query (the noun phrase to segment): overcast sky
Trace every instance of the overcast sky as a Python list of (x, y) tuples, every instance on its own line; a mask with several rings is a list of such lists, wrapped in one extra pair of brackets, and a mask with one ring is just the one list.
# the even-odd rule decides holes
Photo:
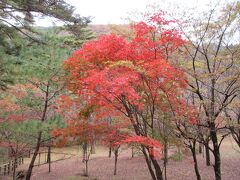
[[(129, 16), (128, 14), (132, 12), (137, 11), (143, 12), (147, 5), (153, 4), (155, 3), (159, 5), (163, 10), (172, 5), (177, 5), (182, 8), (185, 7), (193, 7), (203, 9), (207, 6), (205, 5), (211, 1), (209, 0), (65, 0), (70, 4), (76, 7), (76, 12), (83, 16), (93, 16), (92, 24), (120, 24), (127, 23), (125, 19)], [(47, 26), (53, 25), (49, 20), (45, 20), (39, 20), (36, 25)], [(216, 2), (220, 0), (210, 0), (216, 3)]]

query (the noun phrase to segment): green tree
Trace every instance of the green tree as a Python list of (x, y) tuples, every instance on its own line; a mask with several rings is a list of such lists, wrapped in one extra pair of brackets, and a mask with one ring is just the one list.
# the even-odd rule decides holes
[[(4, 66), (2, 62), (9, 61), (19, 56), (20, 51), (25, 48), (31, 46), (34, 42), (40, 44), (46, 44), (47, 42), (43, 40), (40, 33), (39, 35), (39, 29), (33, 26), (36, 19), (40, 17), (46, 17), (54, 19), (59, 20), (70, 30), (72, 31), (76, 28), (80, 31), (84, 27), (90, 22), (90, 17), (83, 17), (78, 14), (74, 14), (74, 7), (67, 3), (63, 0), (2, 0), (0, 3), (0, 53), (1, 57), (0, 60), (1, 64), (0, 69), (0, 85), (1, 89), (5, 90), (8, 84), (13, 82), (13, 78), (9, 78), (10, 74), (13, 77), (8, 68)], [(10, 69), (15, 69), (13, 65), (20, 62), (11, 62), (14, 63)]]
[[(8, 45), (7, 49), (18, 48), (20, 45), (16, 38), (22, 39), (24, 37), (32, 41), (39, 41), (37, 37), (33, 35), (35, 32), (31, 25), (35, 22), (35, 17), (44, 16), (57, 19), (67, 24), (72, 24), (76, 25), (77, 24), (83, 26), (90, 22), (89, 17), (83, 17), (74, 14), (74, 7), (70, 5), (63, 0), (4, 0), (0, 2), (0, 27), (2, 33), (0, 38), (5, 41), (1, 41), (1, 45), (5, 47)], [(3, 43), (7, 41), (9, 43)]]

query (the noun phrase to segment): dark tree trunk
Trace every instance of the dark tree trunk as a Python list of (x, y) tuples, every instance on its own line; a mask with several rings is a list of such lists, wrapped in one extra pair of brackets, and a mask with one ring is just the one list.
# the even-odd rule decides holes
[[(37, 143), (35, 148), (34, 153), (29, 166), (27, 171), (26, 180), (30, 180), (32, 173), (32, 172), (36, 158), (38, 154), (40, 148), (42, 137), (42, 132), (41, 130), (38, 134)], [(49, 81), (46, 87), (45, 96), (45, 98), (44, 107), (41, 119), (41, 122), (44, 122), (46, 118), (48, 108), (49, 98), (48, 100), (49, 94)]]
[(214, 164), (214, 166), (215, 180), (221, 180), (221, 163), (219, 147), (217, 135), (217, 131), (215, 123), (217, 116), (215, 114), (215, 89), (216, 79), (213, 78), (211, 81), (212, 84), (211, 89), (211, 104), (209, 120), (208, 124), (210, 129), (210, 136), (213, 146)]
[[(240, 128), (239, 128), (236, 134), (237, 134), (236, 137), (236, 141), (239, 147), (240, 147)], [(238, 121), (238, 127), (240, 127), (240, 116), (239, 114)]]
[(88, 160), (85, 160), (85, 176), (89, 177), (88, 176)]
[(39, 132), (38, 137), (37, 144), (35, 148), (33, 156), (29, 165), (29, 166), (26, 176), (26, 180), (30, 180), (32, 173), (32, 172), (34, 165), (36, 159), (40, 148), (41, 140), (42, 136), (42, 132)]
[(201, 180), (201, 177), (199, 172), (197, 159), (196, 154), (196, 142), (193, 142), (193, 143), (192, 147), (190, 144), (190, 150), (191, 150), (194, 163), (194, 168), (197, 179), (197, 180)]
[(205, 151), (206, 161), (206, 165), (209, 166), (211, 165), (210, 160), (210, 154), (209, 145), (209, 141), (206, 141), (208, 142), (204, 145), (205, 147)]
[(164, 148), (164, 165), (168, 163), (168, 145), (169, 144), (165, 143)]
[(112, 150), (111, 146), (109, 146), (109, 153), (108, 157), (111, 158), (111, 154)]
[(163, 180), (163, 176), (162, 171), (158, 162), (155, 158), (155, 156), (154, 158), (151, 154), (150, 156), (150, 152), (148, 148), (147, 150), (149, 155), (149, 157), (153, 165), (155, 171), (155, 175), (157, 180)]
[(203, 144), (199, 143), (199, 154), (202, 154), (202, 145)]
[(13, 166), (13, 180), (16, 180), (16, 173), (17, 163), (17, 159), (18, 158), (14, 157)]
[[(149, 151), (150, 150), (146, 148), (146, 147), (142, 145), (141, 148), (142, 146), (142, 151), (144, 155), (149, 171), (151, 176), (153, 180), (163, 180), (163, 175), (160, 167), (156, 159), (154, 159), (154, 157), (150, 155)], [(142, 135), (139, 130), (139, 127), (135, 124), (133, 119), (131, 113), (130, 113), (128, 108), (125, 109), (128, 111), (128, 112), (130, 120), (132, 123), (136, 134), (138, 135)], [(154, 171), (153, 169), (154, 166)], [(155, 174), (154, 172), (155, 169)], [(153, 168), (152, 166), (153, 164)]]
[(131, 158), (135, 157), (134, 156), (134, 146), (132, 146), (131, 149), (132, 150), (131, 153)]
[(114, 167), (114, 175), (118, 174), (117, 173), (117, 168), (118, 154), (118, 149), (120, 148), (116, 148), (114, 151), (115, 158)]
[(82, 162), (85, 162), (87, 158), (87, 144), (85, 143), (84, 142), (82, 146), (83, 150), (83, 157)]
[(232, 131), (232, 136), (235, 141), (240, 148), (240, 128), (237, 127), (240, 127), (240, 114), (238, 114), (237, 123), (235, 127), (230, 127), (231, 133)]
[(85, 174), (84, 175), (88, 177), (89, 176), (88, 171), (88, 164), (91, 153), (91, 145), (89, 145), (89, 144), (85, 142), (83, 145), (83, 149), (84, 153), (83, 151), (84, 155), (83, 154), (84, 157), (83, 162), (85, 162)]
[(150, 157), (150, 158), (154, 167), (155, 171), (156, 177), (157, 180), (163, 180), (162, 170), (161, 169), (159, 165), (159, 164), (156, 159), (151, 156)]
[(91, 145), (91, 154), (95, 154), (96, 152), (95, 144), (94, 141)]
[(168, 156), (168, 145), (169, 144), (165, 143), (164, 148), (164, 174), (165, 180), (167, 180), (167, 170)]
[(48, 151), (47, 158), (47, 162), (49, 165), (49, 172), (51, 172), (51, 146), (48, 146)]
[(144, 146), (142, 146), (142, 151), (144, 155), (148, 168), (151, 176), (153, 180), (156, 180), (156, 178), (155, 174), (151, 165), (151, 162), (149, 157)]
[(215, 131), (211, 131), (211, 139), (213, 143), (213, 148), (214, 162), (215, 160), (214, 164), (215, 180), (221, 180), (221, 163), (220, 154), (218, 141), (216, 132)]

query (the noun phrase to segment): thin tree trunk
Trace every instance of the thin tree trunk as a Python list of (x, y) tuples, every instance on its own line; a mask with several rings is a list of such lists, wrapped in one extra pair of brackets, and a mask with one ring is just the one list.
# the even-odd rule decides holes
[(84, 153), (85, 159), (84, 157), (85, 165), (85, 176), (89, 177), (87, 176), (89, 176), (88, 171), (88, 163), (91, 153), (91, 146), (90, 148), (88, 143), (85, 143)]
[(211, 79), (211, 81), (212, 85), (211, 86), (211, 104), (210, 108), (211, 112), (209, 117), (209, 121), (208, 124), (210, 128), (210, 135), (213, 146), (214, 163), (214, 166), (215, 180), (221, 180), (221, 163), (219, 147), (217, 135), (215, 122), (216, 118), (215, 113), (215, 89), (216, 79), (215, 78)]
[[(30, 180), (32, 173), (32, 172), (36, 158), (40, 148), (42, 137), (42, 132), (41, 130), (38, 134), (37, 143), (35, 148), (34, 153), (29, 166), (28, 169), (26, 177), (26, 180)], [(44, 107), (41, 119), (41, 122), (44, 122), (46, 118), (48, 106), (49, 100), (48, 98), (49, 94), (49, 81), (46, 87), (45, 98)]]
[(155, 174), (151, 165), (151, 162), (149, 157), (144, 146), (142, 144), (142, 151), (144, 155), (148, 168), (151, 176), (153, 180), (156, 180), (156, 178)]
[(221, 163), (220, 154), (218, 141), (216, 132), (215, 131), (211, 131), (211, 139), (213, 143), (213, 153), (215, 162), (214, 164), (215, 180), (221, 180)]
[(194, 163), (194, 168), (197, 179), (197, 180), (201, 180), (201, 177), (199, 172), (197, 159), (196, 154), (196, 142), (193, 142), (193, 143), (192, 147), (190, 144), (190, 150), (191, 150)]
[(96, 152), (95, 144), (94, 141), (91, 145), (91, 154), (95, 154)]
[(164, 174), (165, 180), (167, 180), (167, 165), (165, 163), (164, 168)]
[(111, 154), (112, 150), (111, 146), (109, 146), (109, 153), (108, 157), (111, 158)]
[(39, 151), (41, 142), (42, 132), (39, 132), (38, 137), (37, 144), (35, 148), (33, 156), (29, 165), (29, 166), (26, 176), (26, 180), (30, 180), (32, 173), (32, 172), (34, 165), (36, 159)]
[(47, 162), (49, 165), (49, 172), (51, 172), (51, 146), (48, 146), (48, 151), (47, 158)]
[(167, 164), (168, 162), (168, 145), (169, 144), (165, 143), (164, 148), (164, 164)]
[[(153, 180), (163, 180), (163, 177), (161, 169), (157, 161), (157, 160), (153, 159), (155, 158), (151, 156), (149, 152), (149, 149), (148, 149), (142, 145), (141, 148), (142, 146), (142, 151), (144, 155), (149, 171), (151, 176)], [(140, 135), (140, 133), (137, 125), (133, 123), (135, 122), (134, 121), (130, 112), (128, 112), (129, 116), (130, 119), (133, 125), (135, 131), (137, 135)], [(151, 162), (154, 168), (155, 172), (155, 174), (151, 165)], [(128, 111), (129, 111), (127, 107), (126, 109)], [(147, 153), (146, 151), (147, 149)]]
[(155, 158), (155, 156), (154, 158), (151, 154), (150, 156), (150, 152), (148, 148), (147, 150), (149, 155), (149, 157), (154, 167), (156, 179), (159, 180), (163, 180), (163, 176), (162, 171), (158, 162)]
[(134, 146), (132, 146), (131, 149), (132, 150), (131, 153), (131, 158), (135, 157), (134, 156)]
[(13, 166), (13, 180), (16, 180), (16, 173), (17, 163), (17, 159), (18, 158), (14, 157)]
[(164, 174), (165, 180), (167, 180), (167, 170), (168, 156), (168, 146), (167, 142), (165, 142), (164, 149)]
[(238, 114), (237, 123), (235, 127), (230, 127), (231, 133), (232, 131), (232, 136), (235, 141), (240, 148), (240, 128), (237, 129), (237, 127), (240, 127), (240, 114)]
[(205, 156), (205, 146), (203, 144), (202, 149), (203, 150), (202, 153), (203, 159)]
[(83, 157), (82, 162), (85, 162), (87, 158), (87, 144), (85, 143), (84, 142), (82, 146), (83, 150)]
[(88, 176), (88, 160), (85, 160), (85, 176), (89, 177)]
[[(236, 139), (236, 141), (239, 147), (240, 147), (240, 128), (238, 130), (238, 131)], [(239, 126), (240, 127), (240, 116), (239, 114), (238, 121), (238, 128)]]
[(118, 174), (117, 173), (117, 168), (118, 154), (118, 149), (120, 148), (117, 147), (114, 152), (115, 157), (114, 168), (114, 175)]
[(161, 169), (158, 162), (157, 161), (157, 160), (150, 155), (150, 158), (154, 167), (157, 180), (163, 180), (162, 170)]
[(211, 165), (210, 160), (210, 154), (209, 145), (209, 141), (204, 145), (205, 147), (205, 155), (206, 161), (206, 165), (209, 166)]
[(203, 144), (199, 143), (199, 154), (202, 154), (202, 145)]

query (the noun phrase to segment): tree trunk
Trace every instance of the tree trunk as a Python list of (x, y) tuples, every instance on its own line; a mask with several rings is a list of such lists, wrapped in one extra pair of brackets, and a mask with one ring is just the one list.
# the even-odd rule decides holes
[(164, 148), (164, 165), (168, 163), (168, 145), (169, 144), (165, 143)]
[(149, 149), (147, 149), (150, 159), (154, 167), (156, 179), (159, 180), (163, 180), (163, 176), (162, 171), (158, 162), (155, 158), (155, 156), (154, 158), (151, 154), (150, 156), (150, 152)]
[[(144, 154), (145, 159), (151, 176), (153, 180), (163, 180), (163, 177), (161, 169), (157, 161), (158, 160), (155, 160), (153, 156), (150, 155), (149, 151), (150, 150), (145, 147), (146, 146), (141, 145), (143, 154)], [(132, 114), (128, 112), (129, 116), (130, 119), (133, 125), (135, 131), (137, 135), (140, 135), (140, 133), (137, 125), (133, 123), (135, 122), (134, 121), (131, 115)], [(155, 172), (154, 174), (154, 172), (151, 164), (152, 162)], [(127, 111), (129, 110), (127, 109), (126, 109)]]
[(95, 144), (94, 141), (91, 145), (91, 154), (95, 154), (96, 152)]
[(203, 146), (205, 146), (205, 150), (206, 160), (206, 165), (209, 166), (211, 165), (210, 160), (210, 154), (209, 145), (209, 141)]
[(111, 146), (109, 146), (109, 153), (108, 157), (111, 158), (111, 154), (112, 150)]
[[(240, 129), (239, 128), (237, 133), (236, 141), (239, 147), (240, 147)], [(240, 120), (240, 116), (239, 114), (238, 121), (238, 128), (239, 126), (240, 127)]]
[(167, 142), (165, 142), (164, 149), (164, 174), (165, 180), (167, 180), (167, 170), (168, 156), (168, 146)]
[(89, 177), (88, 176), (88, 160), (85, 160), (85, 176)]
[(88, 175), (88, 163), (91, 152), (91, 146), (89, 151), (89, 144), (85, 142), (83, 145), (84, 157), (83, 162), (85, 162), (85, 174), (84, 175), (88, 177), (89, 173)]
[[(37, 142), (34, 152), (33, 156), (30, 163), (27, 171), (26, 180), (30, 180), (32, 173), (32, 172), (36, 158), (38, 154), (40, 148), (42, 137), (42, 132), (41, 130), (38, 134)], [(44, 107), (41, 119), (41, 122), (44, 122), (46, 118), (48, 107), (49, 98), (48, 100), (49, 92), (49, 81), (46, 87), (45, 96), (45, 98)]]
[(18, 158), (14, 157), (13, 166), (13, 180), (16, 180), (16, 173), (17, 163), (17, 159)]
[(83, 143), (82, 147), (83, 149), (83, 157), (82, 162), (85, 162), (87, 158), (87, 143)]
[(191, 150), (194, 163), (194, 168), (197, 179), (197, 180), (201, 180), (201, 177), (199, 172), (197, 159), (196, 154), (196, 141), (195, 143), (194, 141), (192, 146), (190, 146), (190, 150)]
[(142, 144), (142, 151), (144, 155), (148, 168), (151, 176), (153, 180), (156, 180), (156, 178), (155, 174), (151, 165), (151, 162), (149, 157), (144, 146)]
[(47, 158), (47, 162), (49, 165), (49, 172), (51, 172), (51, 146), (48, 146), (48, 151)]
[(132, 150), (131, 153), (131, 158), (135, 157), (134, 156), (134, 146), (132, 146), (131, 149)]
[(114, 152), (115, 157), (114, 168), (114, 175), (118, 174), (117, 173), (117, 167), (118, 153), (118, 149), (120, 148), (116, 148)]
[(213, 143), (213, 148), (214, 162), (215, 160), (214, 165), (215, 180), (221, 180), (221, 163), (220, 154), (218, 141), (216, 132), (212, 130), (210, 134), (211, 135), (211, 139)]
[(157, 161), (157, 160), (150, 155), (150, 158), (154, 167), (157, 180), (163, 180), (162, 170), (161, 169), (158, 162)]
[(26, 180), (30, 180), (32, 174), (33, 166), (34, 168), (34, 163), (37, 157), (40, 147), (41, 142), (42, 132), (39, 132), (38, 137), (37, 144), (35, 148), (34, 153), (29, 166), (26, 176)]
[(240, 128), (237, 127), (240, 127), (240, 114), (238, 114), (237, 123), (235, 127), (230, 127), (231, 133), (232, 131), (232, 136), (235, 141), (240, 148)]
[(199, 143), (199, 154), (202, 154), (202, 145), (203, 144)]

